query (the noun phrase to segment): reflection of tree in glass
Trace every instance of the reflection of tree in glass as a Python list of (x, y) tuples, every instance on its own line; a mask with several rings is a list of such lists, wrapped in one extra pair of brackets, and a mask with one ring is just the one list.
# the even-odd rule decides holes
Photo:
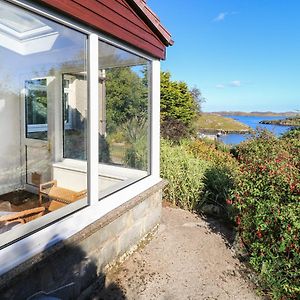
[(125, 123), (122, 127), (123, 127), (125, 139), (129, 146), (126, 150), (124, 160), (125, 165), (136, 169), (143, 170), (147, 170), (148, 152), (148, 145), (147, 141), (148, 141), (147, 137), (148, 129), (148, 123), (146, 117), (134, 117)]
[[(144, 72), (136, 72), (137, 67), (134, 67), (134, 71), (129, 67), (123, 67), (119, 68), (115, 68), (106, 70), (106, 93), (107, 115), (107, 128), (108, 132), (112, 132), (119, 126), (135, 117), (147, 117), (148, 99), (148, 94), (147, 83), (148, 81), (138, 75), (140, 73), (147, 75), (146, 69)], [(141, 65), (141, 71), (143, 68)]]
[(26, 98), (27, 120), (27, 124), (47, 124), (47, 99), (46, 82), (45, 78), (40, 80), (34, 80), (26, 81)]

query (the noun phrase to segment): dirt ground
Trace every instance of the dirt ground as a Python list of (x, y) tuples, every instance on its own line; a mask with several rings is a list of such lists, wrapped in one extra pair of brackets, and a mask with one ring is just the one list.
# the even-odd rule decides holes
[(234, 253), (231, 247), (230, 232), (225, 230), (219, 223), (213, 220), (205, 220), (196, 215), (180, 209), (165, 207), (162, 214), (162, 219), (158, 231), (151, 241), (141, 248), (120, 265), (112, 270), (107, 274), (105, 286), (102, 291), (95, 289), (89, 299), (131, 299), (146, 300), (157, 299), (161, 300), (202, 299), (260, 299), (255, 293), (253, 287), (244, 274), (242, 266), (238, 259), (234, 258)]

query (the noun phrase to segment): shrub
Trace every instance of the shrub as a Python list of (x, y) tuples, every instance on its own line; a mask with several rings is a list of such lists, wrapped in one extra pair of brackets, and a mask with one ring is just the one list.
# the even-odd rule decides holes
[(300, 295), (300, 244), (299, 240), (300, 234), (300, 175), (298, 162), (299, 146), (289, 134), (279, 139), (265, 131), (256, 133), (251, 139), (239, 145), (235, 151), (240, 165), (240, 171), (236, 185), (232, 192), (232, 197), (229, 201), (238, 211), (236, 222), (242, 239), (250, 255), (250, 263), (259, 274), (264, 286), (269, 288), (274, 299), (299, 299)]
[[(169, 185), (165, 190), (165, 197), (170, 201), (183, 208), (191, 210), (195, 210), (212, 214), (222, 217), (228, 217), (228, 207), (225, 200), (228, 199), (229, 191), (234, 187), (234, 180), (238, 164), (234, 158), (232, 158), (230, 154), (219, 151), (214, 144), (202, 142), (198, 140), (192, 141), (188, 140), (184, 140), (177, 144), (163, 140), (161, 148), (161, 175), (169, 181)], [(212, 204), (215, 209), (207, 211)]]
[(209, 205), (211, 204), (219, 207), (217, 216), (225, 218), (229, 218), (231, 212), (229, 208), (226, 204), (226, 200), (228, 199), (230, 191), (234, 187), (236, 174), (238, 169), (238, 162), (227, 152), (227, 148), (224, 148), (225, 152), (218, 150), (223, 147), (220, 147), (215, 143), (200, 140), (196, 140), (189, 143), (188, 147), (191, 152), (197, 158), (208, 162), (208, 167), (204, 175), (203, 182), (204, 186), (199, 209), (205, 209), (205, 205)]
[(148, 143), (147, 139), (148, 137), (147, 133), (148, 123), (146, 117), (139, 117), (141, 118), (134, 117), (126, 122), (123, 126), (123, 134), (125, 138), (125, 142), (127, 143), (128, 147), (125, 152), (124, 161), (125, 165), (136, 169), (143, 170), (147, 170), (148, 154), (147, 147)]
[(161, 144), (161, 177), (168, 180), (168, 184), (164, 190), (164, 198), (176, 205), (184, 209), (190, 210), (194, 210), (198, 207), (200, 199), (200, 194), (202, 193), (204, 185), (203, 180), (205, 171), (208, 167), (208, 163), (195, 157), (189, 150), (186, 143), (182, 142), (181, 144), (174, 145), (170, 142), (162, 139)]
[(163, 138), (171, 140), (171, 141), (178, 142), (185, 138), (187, 138), (191, 135), (188, 129), (181, 120), (176, 119), (169, 117), (168, 116), (161, 124), (161, 135)]
[(299, 168), (300, 168), (300, 150), (299, 152), (300, 146), (300, 128), (295, 128), (288, 131), (284, 134), (282, 135), (281, 140), (288, 144), (288, 147), (294, 161), (295, 165)]
[(198, 158), (209, 162), (217, 166), (227, 167), (228, 169), (233, 171), (233, 170), (237, 169), (238, 165), (237, 161), (235, 160), (229, 152), (227, 147), (223, 147), (219, 145), (219, 143), (212, 142), (210, 141), (198, 140), (194, 140), (189, 143), (188, 147), (190, 151), (194, 154), (194, 156)]
[(234, 178), (231, 173), (229, 169), (225, 167), (212, 165), (205, 172), (203, 181), (204, 185), (203, 192), (199, 209), (205, 212), (210, 212), (205, 209), (205, 205), (211, 205), (219, 207), (209, 214), (215, 214), (215, 216), (221, 217), (225, 219), (230, 219), (230, 215), (231, 211), (226, 204), (226, 200), (228, 199), (230, 191), (234, 186)]

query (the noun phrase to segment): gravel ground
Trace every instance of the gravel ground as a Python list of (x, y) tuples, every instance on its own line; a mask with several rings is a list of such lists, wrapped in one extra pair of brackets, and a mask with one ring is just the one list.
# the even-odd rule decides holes
[(161, 300), (202, 299), (261, 299), (256, 295), (253, 287), (243, 274), (243, 268), (238, 259), (234, 258), (234, 253), (230, 248), (230, 232), (214, 220), (205, 220), (196, 215), (180, 209), (165, 207), (162, 214), (162, 221), (157, 233), (151, 241), (137, 251), (123, 263), (110, 271), (107, 275), (104, 289), (100, 291), (95, 288), (89, 299), (97, 300), (104, 299), (131, 299), (146, 300), (157, 299)]

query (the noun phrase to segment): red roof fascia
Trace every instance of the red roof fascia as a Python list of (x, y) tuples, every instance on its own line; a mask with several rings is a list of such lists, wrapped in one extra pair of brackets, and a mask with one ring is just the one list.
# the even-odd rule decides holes
[(126, 0), (130, 5), (134, 5), (135, 7), (139, 9), (139, 11), (142, 15), (143, 19), (147, 22), (150, 27), (159, 37), (166, 47), (167, 46), (171, 46), (175, 43), (174, 42), (171, 37), (171, 35), (164, 26), (163, 26), (158, 17), (147, 5), (145, 0)]

